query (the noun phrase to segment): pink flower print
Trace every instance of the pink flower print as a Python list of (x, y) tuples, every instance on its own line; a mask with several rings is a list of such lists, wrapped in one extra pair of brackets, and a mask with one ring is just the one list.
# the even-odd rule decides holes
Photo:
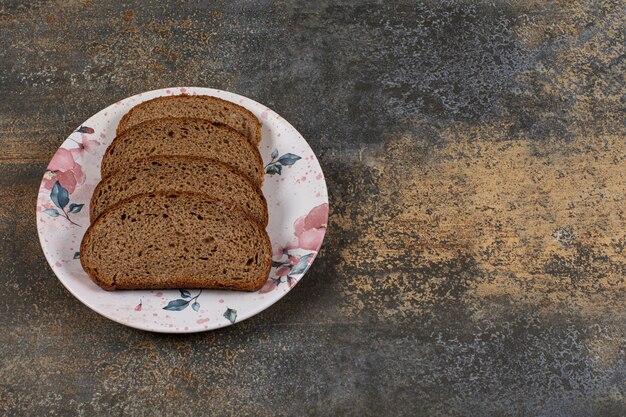
[[(313, 261), (315, 257), (315, 252), (319, 250), (324, 237), (328, 216), (328, 204), (324, 203), (312, 209), (308, 214), (297, 219), (294, 223), (294, 234), (296, 239), (284, 244), (274, 245), (272, 248), (272, 266), (277, 268), (273, 276), (271, 276), (265, 284), (259, 291), (260, 294), (271, 292), (281, 284), (286, 282), (290, 288), (297, 282), (295, 276), (305, 273), (309, 266)], [(300, 256), (288, 252), (293, 249), (302, 249), (316, 251)]]
[(276, 288), (278, 284), (277, 280), (269, 279), (259, 291), (260, 294), (262, 294), (270, 292)]
[(73, 139), (71, 140), (78, 144), (78, 147), (70, 150), (71, 154), (73, 155), (76, 160), (82, 158), (85, 152), (92, 154), (95, 154), (96, 147), (100, 145), (100, 142), (96, 140), (89, 140), (87, 134), (82, 134), (80, 142)]
[(275, 274), (277, 275), (275, 276), (288, 276), (291, 271), (291, 267), (287, 266), (285, 266), (278, 269), (277, 270)]
[(80, 164), (76, 163), (73, 158), (72, 153), (68, 150), (64, 148), (59, 148), (49, 164), (43, 179), (44, 188), (51, 190), (57, 180), (63, 188), (67, 189), (70, 194), (74, 191), (76, 186), (84, 183), (85, 179), (85, 175)]
[(327, 202), (313, 208), (305, 218), (305, 225), (304, 223), (305, 230), (309, 230), (315, 228), (319, 228), (326, 227), (328, 216), (328, 212), (329, 208)]
[(297, 243), (298, 242), (293, 241), (283, 245), (278, 244), (272, 247), (272, 254), (273, 258), (281, 259), (287, 254), (289, 250), (296, 249), (298, 248)]
[(64, 148), (59, 148), (53, 157), (49, 164), (47, 169), (50, 171), (66, 171), (74, 168), (75, 162), (70, 151)]
[(272, 254), (273, 258), (278, 258), (278, 259), (282, 258), (286, 251), (285, 248), (281, 245), (273, 245), (272, 250)]
[(299, 246), (301, 249), (318, 251), (322, 243), (325, 233), (325, 228), (318, 229), (307, 230), (299, 236)]
[(318, 251), (324, 238), (325, 230), (328, 217), (328, 204), (325, 203), (313, 208), (306, 216), (298, 218), (294, 224), (294, 233), (298, 240), (298, 247), (301, 249)]

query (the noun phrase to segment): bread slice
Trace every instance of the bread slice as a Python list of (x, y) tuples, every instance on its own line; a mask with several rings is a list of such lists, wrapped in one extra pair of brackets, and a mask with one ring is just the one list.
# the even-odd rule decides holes
[(138, 194), (162, 191), (200, 192), (208, 195), (215, 199), (238, 207), (263, 226), (267, 226), (268, 216), (267, 204), (261, 191), (245, 177), (227, 165), (209, 158), (177, 156), (157, 156), (135, 161), (124, 169), (118, 171), (102, 180), (95, 189), (90, 203), (90, 216), (92, 222), (105, 210), (121, 201)]
[(116, 134), (119, 135), (128, 129), (140, 123), (150, 120), (167, 117), (186, 117), (201, 118), (222, 123), (236, 130), (248, 139), (250, 143), (256, 146), (261, 142), (261, 124), (254, 114), (243, 107), (228, 101), (211, 96), (199, 95), (184, 95), (180, 95), (159, 97), (142, 103), (134, 107), (123, 117), (118, 125)]
[(80, 256), (82, 266), (96, 284), (107, 290), (136, 289), (201, 288), (252, 291), (260, 289), (266, 281), (270, 272), (272, 251), (270, 241), (265, 229), (238, 209), (211, 200), (202, 194), (184, 193), (156, 193), (136, 196), (124, 201), (104, 212), (88, 229), (81, 243)]
[(101, 172), (103, 178), (122, 168), (126, 168), (132, 161), (152, 156), (198, 156), (211, 158), (227, 164), (244, 174), (256, 185), (261, 185), (263, 180), (263, 163), (257, 147), (252, 145), (239, 133), (228, 127), (201, 119), (185, 118), (164, 118), (145, 122), (135, 126), (116, 137), (106, 151), (102, 159)]

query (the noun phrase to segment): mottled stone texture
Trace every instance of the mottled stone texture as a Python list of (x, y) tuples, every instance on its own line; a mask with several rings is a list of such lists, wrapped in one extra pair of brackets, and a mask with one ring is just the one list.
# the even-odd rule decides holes
[[(622, 1), (368, 2), (295, 1), (197, 2), (63, 0), (47, 2), (2, 2), (0, 9), (0, 275), (0, 365), (0, 410), (11, 415), (213, 415), (626, 416), (626, 193), (625, 7)], [(138, 92), (173, 85), (207, 86), (230, 90), (269, 105), (302, 132), (320, 158), (330, 190), (331, 216), (325, 248), (309, 274), (286, 298), (265, 312), (229, 329), (188, 336), (165, 336), (128, 329), (91, 312), (64, 289), (47, 266), (37, 240), (34, 211), (38, 183), (48, 160), (65, 137), (81, 122), (108, 104)]]

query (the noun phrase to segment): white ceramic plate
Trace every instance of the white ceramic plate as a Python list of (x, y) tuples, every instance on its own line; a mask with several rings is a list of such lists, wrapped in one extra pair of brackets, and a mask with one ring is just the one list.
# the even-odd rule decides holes
[[(79, 300), (98, 313), (117, 322), (143, 330), (171, 333), (188, 333), (209, 330), (234, 324), (263, 311), (284, 296), (300, 280), (315, 258), (324, 237), (328, 214), (327, 188), (321, 168), (312, 150), (302, 136), (285, 120), (265, 106), (242, 96), (208, 88), (182, 87), (151, 91), (124, 99), (104, 109), (84, 122), (71, 134), (54, 155), (44, 175), (39, 191), (37, 206), (37, 222), (40, 241), (47, 260), (62, 284)], [(78, 253), (81, 240), (89, 225), (89, 202), (95, 186), (100, 180), (100, 163), (105, 150), (115, 136), (115, 130), (121, 117), (135, 105), (155, 97), (182, 93), (215, 96), (243, 106), (253, 112), (263, 124), (260, 150), (265, 166), (265, 181), (263, 189), (269, 208), (268, 232), (273, 245), (273, 266), (266, 284), (260, 291), (252, 293), (204, 290), (123, 291), (107, 292), (95, 285), (81, 267)]]

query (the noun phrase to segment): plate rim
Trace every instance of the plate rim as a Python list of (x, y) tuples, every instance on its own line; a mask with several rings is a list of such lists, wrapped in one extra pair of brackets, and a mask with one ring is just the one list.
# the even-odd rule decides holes
[[(94, 306), (84, 297), (78, 294), (65, 279), (61, 278), (54, 267), (54, 259), (44, 251), (44, 233), (37, 227), (39, 243), (47, 262), (56, 278), (60, 281), (64, 288), (85, 306), (96, 313), (114, 322), (124, 326), (148, 332), (167, 334), (190, 334), (210, 331), (232, 326), (248, 319), (268, 309), (284, 297), (295, 288), (310, 269), (320, 252), (327, 232), (328, 221), (327, 220), (323, 238), (311, 261), (309, 266), (305, 271), (288, 289), (266, 303), (261, 303), (254, 308), (242, 311), (241, 315), (237, 314), (237, 322), (223, 321), (212, 322), (208, 327), (190, 327), (186, 330), (173, 327), (153, 327), (146, 323), (142, 326), (142, 322), (126, 322), (117, 317), (112, 313)], [(209, 87), (187, 86), (175, 86), (143, 91), (118, 100), (104, 107), (86, 119), (85, 122), (100, 114), (110, 107), (126, 100), (144, 95), (156, 94), (154, 98), (169, 95), (185, 95), (187, 90), (204, 90), (203, 95), (212, 96), (226, 100), (250, 110), (241, 103), (236, 103), (231, 99), (223, 98), (215, 93), (224, 93), (245, 100), (274, 112), (281, 122), (293, 130), (301, 139), (313, 157), (312, 161), (318, 164), (321, 185), (325, 196), (323, 203), (330, 207), (328, 189), (325, 176), (320, 161), (308, 142), (296, 128), (284, 118), (264, 104), (245, 96), (226, 90)], [(41, 196), (41, 187), (44, 179), (43, 175), (38, 185), (38, 192), (35, 204), (35, 218), (37, 226), (42, 213), (38, 209)], [(63, 148), (67, 141), (71, 141), (70, 136), (74, 131), (63, 140), (50, 159), (51, 161), (58, 149)], [(180, 94), (170, 94), (166, 91), (180, 90)], [(136, 104), (147, 101), (147, 99)], [(80, 124), (77, 128), (84, 125)]]

